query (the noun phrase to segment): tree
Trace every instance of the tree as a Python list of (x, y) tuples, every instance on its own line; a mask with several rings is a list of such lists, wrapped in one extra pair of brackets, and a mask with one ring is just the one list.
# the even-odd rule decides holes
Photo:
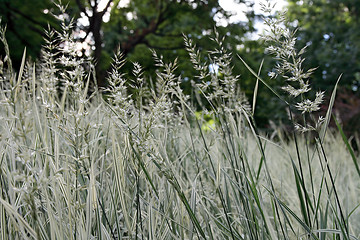
[[(127, 5), (121, 5), (122, 1), (115, 1), (111, 0), (105, 1), (104, 8), (99, 10), (100, 1), (86, 1), (76, 0), (77, 4), (82, 14), (86, 16), (89, 20), (89, 25), (79, 25), (79, 28), (85, 30), (87, 34), (92, 33), (94, 41), (94, 56), (98, 63), (97, 68), (100, 82), (97, 83), (101, 86), (107, 85), (104, 80), (105, 71), (108, 69), (110, 63), (109, 59), (116, 48), (120, 45), (121, 51), (132, 61), (139, 61), (146, 65), (147, 69), (152, 68), (151, 54), (148, 48), (152, 48), (159, 51), (171, 59), (185, 56), (182, 34), (187, 34), (201, 43), (202, 47), (209, 45), (208, 36), (212, 31), (216, 23), (214, 17), (217, 14), (221, 14), (226, 18), (230, 18), (230, 14), (223, 10), (219, 4), (218, 0), (211, 0), (207, 1), (199, 0), (131, 0)], [(239, 36), (243, 36), (248, 31), (253, 30), (251, 26), (236, 24), (237, 30), (234, 25), (228, 26), (226, 31), (221, 31), (227, 33), (232, 40), (235, 47), (241, 41)], [(104, 24), (103, 19), (105, 14), (109, 14), (109, 21)], [(249, 4), (248, 1), (242, 0), (237, 1)]]
[[(111, 56), (119, 44), (122, 51), (131, 61), (142, 61), (148, 68), (152, 68), (152, 61), (143, 61), (151, 59), (151, 53), (146, 49), (151, 48), (159, 51), (170, 59), (186, 57), (182, 37), (183, 32), (197, 41), (201, 49), (212, 49), (208, 39), (216, 23), (214, 16), (220, 13), (226, 20), (231, 14), (222, 9), (217, 0), (131, 0), (126, 6), (119, 0), (71, 0), (67, 6), (68, 18), (74, 17), (75, 31), (85, 33), (78, 38), (78, 42), (88, 42), (92, 49), (92, 54), (96, 62), (98, 84), (101, 88), (106, 85), (105, 76), (110, 64)], [(16, 52), (15, 57), (20, 62), (24, 45), (30, 47), (32, 56), (37, 57), (42, 44), (42, 29), (47, 27), (48, 20), (53, 27), (57, 27), (56, 20), (48, 13), (56, 11), (51, 0), (2, 0), (0, 11), (4, 23), (8, 25), (8, 33), (12, 52)], [(227, 36), (228, 45), (234, 50), (244, 41), (243, 37), (245, 33), (254, 30), (252, 21), (254, 17), (253, 12), (249, 12), (247, 17), (251, 20), (247, 23), (238, 23), (230, 24), (226, 27), (220, 27), (219, 32)], [(243, 0), (238, 1), (251, 6), (251, 1)], [(103, 20), (108, 17), (107, 23)], [(185, 72), (190, 71), (188, 66)], [(24, 22), (28, 27), (23, 27)], [(66, 4), (65, 0), (61, 3)]]
[[(25, 45), (27, 48), (27, 53), (34, 58), (38, 57), (43, 43), (43, 37), (44, 29), (47, 28), (48, 22), (51, 26), (56, 27), (56, 19), (48, 13), (54, 6), (51, 1), (27, 0), (26, 1), (12, 0), (0, 0), (0, 16), (2, 23), (7, 25), (7, 30), (6, 34), (10, 49), (15, 65), (15, 66), (20, 64)], [(2, 48), (0, 51), (0, 55), (4, 55)]]

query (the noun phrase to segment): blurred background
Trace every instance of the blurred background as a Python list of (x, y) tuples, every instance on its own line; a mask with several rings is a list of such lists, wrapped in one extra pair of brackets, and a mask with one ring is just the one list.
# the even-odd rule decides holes
[[(61, 1), (67, 8), (66, 13), (62, 15), (51, 0), (0, 0), (0, 13), (2, 24), (7, 26), (7, 37), (15, 69), (19, 67), (25, 45), (29, 57), (34, 61), (41, 56), (41, 48), (44, 43), (44, 29), (53, 28), (60, 31), (59, 18), (74, 22), (74, 33), (79, 58), (86, 56), (93, 57), (96, 62), (97, 82), (100, 87), (106, 87), (106, 76), (111, 64), (111, 59), (115, 50), (120, 47), (127, 59), (124, 72), (131, 72), (132, 62), (139, 62), (150, 77), (155, 74), (155, 66), (149, 48), (154, 49), (168, 61), (178, 58), (179, 62), (178, 73), (183, 76), (182, 88), (189, 93), (195, 74), (187, 53), (184, 49), (183, 34), (192, 39), (203, 54), (204, 60), (207, 60), (207, 52), (215, 47), (213, 42), (208, 39), (214, 35), (214, 28), (225, 38), (224, 44), (233, 55), (234, 74), (240, 75), (240, 86), (251, 100), (256, 80), (243, 65), (236, 55), (240, 55), (253, 69), (257, 70), (264, 59), (261, 75), (272, 86), (280, 92), (283, 79), (270, 79), (267, 75), (275, 64), (274, 60), (264, 54), (264, 44), (258, 36), (264, 31), (259, 1), (251, 0), (79, 0)], [(360, 18), (360, 1), (348, 0), (283, 0), (274, 2), (276, 10), (287, 10), (290, 28), (297, 29), (297, 48), (307, 46), (306, 59), (303, 65), (305, 69), (317, 68), (310, 80), (314, 91), (323, 90), (330, 96), (337, 79), (342, 74), (334, 111), (341, 121), (346, 132), (350, 135), (358, 131), (360, 124), (360, 100), (359, 96), (360, 76)], [(285, 125), (288, 120), (285, 105), (263, 86), (260, 86), (258, 96), (255, 118), (259, 127), (265, 130), (269, 129), (273, 122), (276, 126)], [(4, 56), (4, 50), (1, 44), (0, 56)], [(327, 101), (321, 111), (325, 112), (327, 108)]]

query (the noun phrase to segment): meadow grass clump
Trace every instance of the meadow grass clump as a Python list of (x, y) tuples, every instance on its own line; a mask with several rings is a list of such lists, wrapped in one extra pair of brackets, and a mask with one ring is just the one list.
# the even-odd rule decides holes
[[(5, 29), (1, 27), (0, 36), (7, 54), (1, 67), (0, 84), (2, 88), (0, 95), (0, 219), (1, 239), (358, 239), (360, 230), (358, 157), (352, 150), (340, 127), (340, 135), (326, 130), (330, 117), (332, 101), (328, 115), (313, 124), (311, 112), (316, 110), (321, 102), (323, 93), (318, 93), (313, 101), (303, 96), (311, 90), (308, 78), (312, 70), (303, 73), (300, 56), (294, 46), (295, 39), (280, 22), (269, 22), (275, 36), (269, 35), (274, 47), (269, 49), (270, 54), (282, 50), (287, 52), (276, 57), (279, 63), (275, 74), (285, 77), (290, 83), (283, 89), (295, 97), (299, 97), (300, 101), (288, 104), (292, 114), (300, 114), (304, 122), (294, 123), (294, 128), (304, 130), (284, 138), (280, 131), (276, 142), (259, 133), (253, 118), (255, 107), (250, 105), (240, 87), (241, 78), (232, 74), (231, 57), (223, 45), (221, 37), (215, 32), (213, 40), (218, 47), (208, 53), (209, 62), (205, 62), (191, 39), (184, 39), (191, 60), (198, 75), (193, 78), (194, 100), (184, 94), (180, 86), (183, 77), (176, 75), (177, 61), (167, 62), (153, 50), (153, 57), (157, 68), (155, 84), (150, 85), (148, 77), (139, 63), (133, 63), (133, 74), (126, 75), (121, 72), (125, 61), (119, 49), (115, 54), (108, 78), (108, 86), (100, 92), (96, 88), (90, 89), (95, 80), (94, 68), (91, 59), (79, 58), (74, 47), (70, 24), (63, 20), (60, 32), (48, 29), (41, 59), (34, 63), (26, 60), (26, 50), (18, 73), (13, 70), (5, 36)], [(205, 116), (213, 116), (214, 124), (204, 130)], [(195, 111), (194, 102), (204, 107), (201, 113)], [(249, 68), (257, 80), (268, 84)], [(216, 72), (208, 66), (216, 66)]]

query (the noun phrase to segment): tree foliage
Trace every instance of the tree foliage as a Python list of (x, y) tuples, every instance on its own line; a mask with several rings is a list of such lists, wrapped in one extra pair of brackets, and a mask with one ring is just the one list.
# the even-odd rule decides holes
[(356, 90), (360, 85), (360, 20), (359, 16), (360, 12), (360, 2), (351, 0), (334, 0), (330, 1), (326, 0), (289, 0), (288, 15), (292, 20), (294, 25), (300, 27), (297, 33), (300, 45), (307, 45), (306, 62), (308, 68), (319, 67), (313, 76), (314, 85), (324, 90), (328, 90), (332, 88), (340, 74), (343, 74), (340, 84), (348, 89)]
[[(127, 4), (119, 0), (72, 0), (67, 2), (63, 0), (61, 4), (67, 4), (67, 15), (68, 21), (73, 17), (75, 30), (78, 34), (77, 39), (80, 43), (85, 42), (89, 44), (92, 49), (92, 55), (97, 62), (98, 83), (100, 87), (105, 86), (106, 73), (110, 66), (110, 61), (114, 51), (120, 46), (122, 52), (132, 61), (136, 61), (151, 68), (151, 54), (148, 48), (152, 48), (172, 59), (176, 57), (182, 58), (186, 55), (182, 37), (183, 33), (197, 40), (200, 49), (211, 49), (211, 44), (208, 40), (216, 24), (215, 15), (222, 16), (225, 21), (232, 15), (219, 5), (219, 0), (132, 0)], [(43, 29), (47, 27), (48, 21), (53, 28), (57, 26), (56, 19), (50, 14), (56, 12), (56, 8), (51, 0), (0, 0), (0, 13), (4, 23), (8, 25), (8, 34), (11, 49), (16, 59), (20, 61), (24, 45), (29, 47), (31, 54), (35, 57), (39, 55), (42, 42)], [(227, 35), (228, 46), (233, 50), (244, 41), (244, 35), (254, 30), (253, 23), (254, 14), (250, 11), (248, 15), (249, 21), (245, 23), (234, 23), (217, 30), (222, 34)], [(248, 6), (252, 6), (252, 1), (244, 0), (237, 0), (238, 3), (242, 3)], [(189, 67), (185, 67), (185, 72), (190, 72)]]
[[(2, 24), (6, 24), (7, 28), (6, 34), (10, 49), (15, 65), (19, 65), (25, 46), (27, 47), (27, 51), (29, 55), (35, 58), (39, 55), (41, 47), (43, 43), (44, 29), (46, 29), (49, 23), (52, 27), (56, 27), (56, 19), (48, 13), (54, 9), (54, 4), (48, 0), (5, 0), (0, 0), (0, 17), (2, 21)], [(0, 54), (4, 56), (3, 50), (1, 47)]]

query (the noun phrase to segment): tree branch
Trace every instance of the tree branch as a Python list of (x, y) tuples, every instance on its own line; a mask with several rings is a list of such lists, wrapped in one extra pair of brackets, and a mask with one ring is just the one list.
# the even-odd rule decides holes
[(102, 14), (104, 15), (109, 7), (110, 7), (110, 5), (113, 1), (114, 0), (109, 0), (108, 3), (107, 3), (105, 8), (103, 9)]
[(90, 18), (86, 11), (85, 7), (81, 4), (80, 0), (76, 0), (76, 2), (81, 12), (82, 12), (89, 18)]
[(46, 28), (46, 26), (39, 22), (35, 20), (29, 16), (25, 14), (17, 9), (14, 8), (9, 5), (6, 6), (13, 12), (23, 17), (28, 20), (34, 24), (38, 25), (39, 26), (44, 29)]
[(86, 31), (86, 35), (84, 37), (79, 40), (83, 43), (89, 35), (91, 31), (90, 32), (90, 27), (87, 27)]
[(184, 36), (181, 34), (165, 34), (161, 32), (155, 32), (154, 35), (161, 37), (165, 37), (180, 38), (178, 37), (182, 38)]
[(147, 28), (139, 29), (137, 29), (133, 35), (129, 36), (127, 41), (123, 43), (121, 47), (122, 47), (123, 50), (125, 55), (130, 52), (130, 50), (134, 48), (137, 44), (144, 42), (144, 38), (151, 33), (154, 33), (158, 27), (159, 22), (154, 19), (153, 19)]
[(23, 45), (28, 47), (32, 47), (30, 43), (27, 39), (22, 37), (19, 33), (14, 27), (12, 23), (11, 23), (7, 26), (9, 27), (8, 30), (9, 30), (21, 41)]
[[(89, 4), (92, 9), (93, 7), (91, 3), (91, 0), (88, 0), (88, 4)], [(95, 4), (96, 2), (96, 0), (95, 0)]]
[(167, 5), (163, 6), (163, 1), (161, 0), (156, 0), (158, 8), (158, 13), (155, 19), (152, 19), (146, 28), (136, 30), (135, 33), (128, 37), (128, 40), (122, 44), (121, 43), (121, 47), (125, 55), (127, 55), (130, 51), (132, 49), (138, 44), (141, 43), (149, 44), (145, 39), (146, 36), (152, 33), (154, 34), (157, 30), (160, 24), (165, 20), (163, 16), (163, 15), (166, 11), (167, 10), (169, 5)]
[(177, 50), (182, 49), (185, 47), (181, 45), (181, 46), (166, 47), (160, 46), (156, 46), (152, 45), (146, 40), (144, 40), (143, 43), (148, 47), (153, 49), (164, 50)]

